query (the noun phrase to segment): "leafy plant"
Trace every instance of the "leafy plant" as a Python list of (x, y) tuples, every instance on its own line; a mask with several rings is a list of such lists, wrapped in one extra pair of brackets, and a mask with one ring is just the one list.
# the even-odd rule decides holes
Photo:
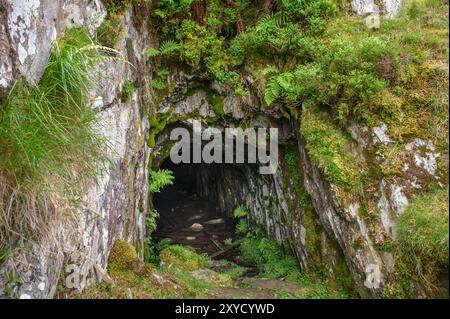
[(245, 235), (247, 234), (249, 230), (248, 223), (246, 218), (243, 218), (239, 220), (236, 226), (236, 234), (241, 235)]
[(242, 205), (240, 205), (234, 210), (233, 214), (235, 218), (242, 218), (246, 217), (248, 213), (246, 207)]
[(157, 171), (151, 170), (149, 173), (149, 191), (152, 193), (158, 193), (164, 187), (170, 185), (172, 185), (174, 179), (173, 172), (167, 169), (161, 169), (159, 170), (155, 170)]
[(194, 270), (204, 268), (206, 267), (207, 257), (202, 255), (197, 254), (192, 248), (179, 245), (171, 245), (161, 251), (160, 256), (161, 261), (168, 267), (173, 266), (185, 270)]
[(121, 96), (122, 100), (124, 103), (128, 103), (131, 99), (136, 89), (133, 82), (129, 80), (125, 80), (124, 84), (123, 85)]
[(146, 228), (147, 232), (151, 234), (152, 232), (156, 230), (157, 226), (157, 219), (159, 218), (159, 214), (154, 208), (150, 213), (146, 220)]
[(247, 218), (248, 213), (247, 209), (244, 205), (240, 205), (234, 210), (233, 215), (238, 221), (236, 225), (236, 229), (235, 230), (237, 235), (246, 235), (249, 229), (248, 228), (248, 222), (246, 216)]
[(157, 77), (153, 79), (151, 84), (153, 89), (156, 90), (162, 90), (166, 88), (167, 86), (167, 78), (169, 74), (168, 70), (163, 68), (159, 70), (158, 75)]
[(158, 16), (164, 19), (167, 19), (177, 14), (182, 14), (188, 12), (193, 1), (194, 0), (160, 0), (159, 2), (158, 0), (157, 8), (155, 12)]
[(284, 253), (278, 244), (274, 241), (268, 239), (261, 235), (250, 235), (243, 239), (240, 246), (241, 258), (256, 265), (260, 271), (260, 276), (268, 278), (288, 277), (293, 280), (298, 279), (300, 276), (299, 267), (295, 257), (286, 255)]
[(161, 54), (160, 50), (155, 48), (149, 48), (147, 51), (147, 57), (152, 58), (157, 56)]

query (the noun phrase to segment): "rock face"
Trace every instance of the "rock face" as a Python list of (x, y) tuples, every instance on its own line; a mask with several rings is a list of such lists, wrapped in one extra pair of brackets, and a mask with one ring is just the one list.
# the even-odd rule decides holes
[[(339, 196), (338, 187), (328, 182), (313, 163), (309, 156), (301, 136), (299, 140), (300, 159), (305, 187), (310, 195), (321, 224), (330, 235), (339, 243), (355, 282), (358, 293), (363, 297), (380, 297), (388, 278), (394, 270), (393, 259), (393, 253), (387, 248), (383, 248), (383, 244), (396, 238), (396, 220), (403, 212), (409, 202), (408, 198), (414, 190), (424, 188), (431, 183), (440, 183), (441, 179), (436, 170), (436, 159), (443, 156), (436, 152), (431, 142), (416, 139), (406, 145), (398, 154), (403, 160), (402, 174), (388, 181), (381, 177), (377, 181), (379, 189), (370, 194), (371, 199), (367, 201), (355, 200), (350, 203)], [(352, 125), (348, 129), (359, 154), (372, 154), (374, 149), (382, 145), (393, 143), (386, 133), (387, 126), (369, 128)], [(382, 160), (376, 156), (372, 158), (363, 155), (365, 161), (374, 166), (378, 174), (381, 170)], [(363, 217), (362, 211), (369, 211), (373, 213), (372, 218)]]
[(66, 27), (77, 27), (91, 23), (90, 29), (96, 29), (101, 23), (105, 14), (101, 1), (79, 0), (53, 1), (49, 0), (2, 0), (0, 18), (3, 41), (0, 42), (0, 51), (6, 53), (2, 58), (0, 66), (0, 86), (6, 87), (19, 77), (24, 76), (31, 82), (35, 82), (40, 78), (47, 62), (52, 44), (56, 37), (62, 33)]
[[(147, 143), (149, 129), (148, 116), (140, 106), (142, 94), (138, 89), (126, 102), (120, 98), (125, 79), (135, 81), (140, 70), (119, 59), (100, 66), (102, 74), (100, 89), (92, 94), (94, 107), (98, 109), (100, 121), (96, 129), (106, 137), (110, 145), (106, 149), (111, 162), (105, 169), (97, 181), (92, 181), (84, 186), (85, 204), (73, 218), (55, 221), (50, 232), (39, 242), (27, 243), (17, 242), (17, 251), (0, 267), (0, 295), (9, 284), (8, 278), (17, 273), (22, 284), (20, 288), (12, 287), (13, 295), (24, 298), (52, 298), (59, 283), (65, 285), (61, 280), (63, 272), (71, 274), (71, 288), (82, 289), (88, 284), (102, 279), (111, 247), (118, 237), (135, 244), (142, 256), (147, 206), (147, 169), (149, 154)], [(63, 34), (66, 28), (87, 25), (93, 30), (100, 25), (106, 13), (101, 2), (97, 0), (18, 0), (10, 1), (0, 0), (0, 87), (6, 90), (18, 78), (24, 76), (30, 82), (37, 82), (43, 72), (50, 53), (52, 41)], [(143, 35), (134, 26), (128, 12), (123, 21), (127, 41), (121, 39), (122, 57), (136, 65), (145, 65), (145, 51), (155, 40), (149, 35)]]

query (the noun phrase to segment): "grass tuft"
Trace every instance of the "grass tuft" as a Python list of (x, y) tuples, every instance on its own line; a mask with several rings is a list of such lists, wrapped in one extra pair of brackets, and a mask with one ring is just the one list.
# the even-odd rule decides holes
[(93, 130), (98, 123), (96, 114), (90, 105), (89, 92), (95, 89), (97, 76), (94, 66), (103, 61), (113, 59), (114, 51), (98, 45), (92, 41), (85, 28), (67, 30), (65, 36), (57, 40), (52, 49), (48, 64), (38, 84), (30, 85), (23, 80), (17, 81), (0, 109), (0, 246), (13, 237), (31, 238), (44, 233), (57, 210), (68, 209), (79, 188), (81, 177), (96, 177), (105, 159), (105, 140)]
[(397, 268), (403, 284), (403, 290), (407, 296), (411, 294), (412, 283), (419, 282), (432, 295), (436, 295), (439, 277), (441, 270), (448, 269), (449, 263), (449, 215), (448, 188), (433, 190), (418, 196), (412, 201), (403, 214), (399, 217), (398, 226), (397, 249)]

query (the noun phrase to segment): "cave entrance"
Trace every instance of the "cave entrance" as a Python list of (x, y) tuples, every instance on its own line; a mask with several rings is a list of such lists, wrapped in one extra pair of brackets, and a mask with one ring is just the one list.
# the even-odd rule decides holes
[(161, 164), (160, 168), (168, 169), (172, 171), (175, 178), (173, 185), (164, 187), (160, 193), (154, 195), (153, 203), (160, 216), (157, 223), (157, 228), (154, 234), (154, 238), (157, 242), (167, 238), (173, 243), (190, 246), (200, 253), (206, 253), (211, 256), (216, 255), (225, 249), (227, 240), (234, 239), (235, 220), (233, 216), (233, 210), (239, 203), (243, 204), (243, 199), (235, 195), (231, 188), (236, 188), (239, 184), (244, 190), (245, 186), (245, 177), (239, 166), (228, 164), (173, 164), (169, 157)]

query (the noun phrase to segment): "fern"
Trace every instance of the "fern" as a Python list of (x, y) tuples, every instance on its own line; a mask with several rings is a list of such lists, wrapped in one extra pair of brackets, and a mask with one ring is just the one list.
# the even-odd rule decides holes
[(276, 78), (271, 78), (266, 85), (264, 95), (264, 99), (267, 105), (269, 105), (269, 106), (280, 97), (280, 88), (275, 79)]
[(178, 54), (181, 48), (180, 44), (177, 43), (171, 40), (166, 40), (161, 46), (159, 50), (162, 56), (172, 56)]
[(161, 54), (160, 50), (159, 50), (155, 48), (149, 48), (146, 53), (148, 58), (153, 58)]
[(271, 77), (266, 86), (265, 94), (264, 98), (266, 103), (270, 105), (276, 100), (280, 98), (283, 95), (289, 95), (290, 97), (294, 97), (292, 93), (293, 93), (294, 89), (293, 81), (294, 77), (292, 73), (286, 72), (277, 76)]
[(161, 170), (154, 171), (150, 171), (149, 176), (149, 191), (152, 193), (156, 193), (160, 192), (163, 187), (173, 184), (174, 176), (173, 177), (173, 172), (167, 169), (159, 169)]

